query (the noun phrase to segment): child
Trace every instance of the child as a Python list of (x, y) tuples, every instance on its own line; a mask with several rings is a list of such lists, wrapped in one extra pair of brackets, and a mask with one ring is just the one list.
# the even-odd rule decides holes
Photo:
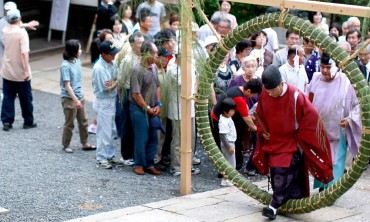
[(72, 39), (72, 40), (67, 41), (63, 55), (63, 62), (60, 69), (61, 76), (60, 81), (62, 105), (65, 117), (65, 121), (64, 126), (62, 140), (63, 150), (67, 153), (72, 153), (73, 151), (70, 144), (74, 127), (74, 119), (77, 119), (80, 138), (83, 150), (92, 150), (97, 148), (93, 145), (91, 145), (87, 142), (88, 136), (87, 127), (88, 123), (84, 107), (85, 100), (83, 91), (82, 90), (82, 76), (81, 63), (79, 58), (82, 52), (80, 42), (77, 40)]
[[(235, 151), (235, 142), (237, 137), (236, 130), (232, 117), (235, 113), (236, 107), (236, 103), (230, 98), (225, 98), (221, 103), (220, 110), (222, 114), (220, 116), (218, 126), (219, 124), (219, 135), (221, 143), (221, 150), (224, 156), (228, 161), (233, 168), (237, 167), (236, 166)], [(234, 186), (228, 179), (223, 178), (221, 182), (221, 186)]]

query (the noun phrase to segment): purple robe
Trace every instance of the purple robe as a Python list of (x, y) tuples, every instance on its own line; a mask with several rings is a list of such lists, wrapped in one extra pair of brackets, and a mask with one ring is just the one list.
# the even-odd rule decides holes
[(334, 80), (330, 81), (325, 81), (320, 72), (316, 72), (313, 76), (312, 80), (308, 85), (306, 90), (307, 94), (313, 93), (313, 100), (312, 102), (320, 114), (322, 120), (323, 120), (331, 145), (333, 165), (335, 164), (337, 159), (336, 155), (338, 151), (338, 145), (340, 137), (340, 130), (341, 128), (339, 124), (342, 118), (347, 118), (349, 124), (345, 129), (345, 133), (349, 148), (349, 149), (353, 155), (357, 155), (361, 136), (362, 126), (360, 109), (357, 97), (355, 93), (354, 89), (346, 75), (342, 72), (338, 72)]

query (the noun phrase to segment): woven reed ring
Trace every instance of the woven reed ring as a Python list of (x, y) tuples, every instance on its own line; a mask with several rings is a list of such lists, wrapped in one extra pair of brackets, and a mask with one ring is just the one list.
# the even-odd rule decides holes
[[(247, 195), (262, 203), (268, 205), (271, 201), (272, 195), (262, 190), (248, 180), (237, 171), (230, 166), (219, 150), (212, 136), (208, 119), (208, 106), (204, 106), (204, 101), (208, 101), (210, 92), (209, 88), (215, 77), (216, 71), (220, 64), (214, 61), (222, 61), (229, 50), (233, 47), (232, 42), (240, 42), (243, 38), (247, 38), (257, 30), (261, 30), (268, 27), (277, 27), (281, 26), (289, 30), (293, 30), (302, 36), (307, 38), (320, 48), (334, 60), (347, 75), (351, 83), (354, 87), (360, 102), (363, 128), (368, 129), (370, 125), (370, 118), (366, 115), (370, 110), (370, 106), (365, 106), (369, 101), (369, 88), (366, 83), (362, 74), (357, 65), (343, 49), (330, 38), (325, 38), (326, 34), (319, 29), (304, 20), (294, 16), (286, 14), (282, 15), (280, 12), (262, 15), (246, 22), (235, 29), (224, 38), (222, 47), (217, 47), (207, 60), (206, 67), (199, 73), (203, 78), (199, 78), (199, 85), (197, 98), (196, 102), (203, 103), (196, 106), (196, 111), (197, 125), (202, 143), (211, 161), (224, 176), (228, 178), (232, 183)], [(338, 198), (354, 185), (366, 168), (370, 151), (370, 143), (365, 143), (370, 140), (370, 130), (366, 130), (362, 134), (361, 144), (359, 152), (352, 166), (343, 177), (329, 188), (322, 192), (303, 199), (295, 200), (290, 200), (278, 210), (282, 213), (307, 213), (332, 204)]]

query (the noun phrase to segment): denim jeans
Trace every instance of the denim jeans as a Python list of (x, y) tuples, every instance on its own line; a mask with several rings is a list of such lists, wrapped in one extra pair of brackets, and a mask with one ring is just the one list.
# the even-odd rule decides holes
[(113, 158), (115, 154), (114, 138), (115, 126), (115, 113), (116, 109), (115, 106), (116, 98), (98, 99), (96, 98), (93, 104), (94, 111), (96, 112), (97, 125), (97, 129), (96, 136), (97, 142), (96, 157), (97, 161), (107, 160)]
[(157, 151), (158, 143), (158, 139), (157, 130), (151, 129), (149, 126), (148, 116), (146, 112), (140, 107), (133, 103), (130, 103), (130, 112), (133, 130), (134, 130), (134, 168), (137, 167), (154, 168), (154, 158)]
[(6, 123), (13, 124), (15, 117), (15, 107), (14, 103), (17, 95), (18, 94), (23, 120), (24, 118), (24, 124), (28, 125), (32, 125), (34, 123), (33, 110), (33, 105), (32, 103), (33, 99), (31, 85), (31, 80), (26, 81), (22, 82), (17, 82), (3, 79), (3, 93), (4, 97), (2, 102), (1, 117), (1, 122)]
[(131, 121), (130, 112), (130, 102), (128, 98), (128, 94), (129, 92), (127, 89), (123, 96), (124, 96), (122, 101), (123, 105), (122, 114), (122, 124), (121, 145), (121, 154), (123, 158), (123, 159), (127, 160), (128, 159), (132, 159), (134, 156), (134, 134)]
[(120, 98), (117, 93), (116, 100), (116, 107), (115, 124), (116, 124), (117, 136), (121, 137), (122, 135), (122, 125), (123, 117), (122, 119), (123, 112), (121, 103)]

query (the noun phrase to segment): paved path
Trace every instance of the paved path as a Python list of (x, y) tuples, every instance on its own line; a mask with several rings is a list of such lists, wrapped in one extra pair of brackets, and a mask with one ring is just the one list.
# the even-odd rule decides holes
[[(262, 205), (258, 202), (244, 194), (236, 188), (232, 187), (215, 190), (171, 199), (122, 209), (98, 214), (86, 217), (67, 221), (70, 222), (91, 222), (95, 221), (106, 222), (136, 222), (140, 221), (161, 222), (238, 222), (268, 221), (261, 214)], [(297, 214), (279, 215), (275, 221), (283, 222), (288, 221), (313, 221), (317, 222), (332, 221), (349, 222), (370, 221), (370, 172), (368, 169), (358, 182), (349, 191), (336, 201), (334, 205), (329, 207), (323, 208), (307, 214)], [(254, 183), (262, 188), (266, 188), (266, 181)]]
[[(31, 83), (32, 81), (32, 89), (37, 90), (54, 94), (60, 95), (60, 66), (63, 60), (61, 54), (62, 53), (49, 53), (48, 57), (43, 56), (33, 59), (30, 63), (33, 77)], [(87, 101), (93, 102), (94, 96), (91, 83), (92, 68), (91, 65), (86, 65), (82, 67), (83, 78), (82, 81), (83, 85), (82, 85)], [(89, 62), (86, 60), (82, 60), (82, 62), (87, 64)]]

